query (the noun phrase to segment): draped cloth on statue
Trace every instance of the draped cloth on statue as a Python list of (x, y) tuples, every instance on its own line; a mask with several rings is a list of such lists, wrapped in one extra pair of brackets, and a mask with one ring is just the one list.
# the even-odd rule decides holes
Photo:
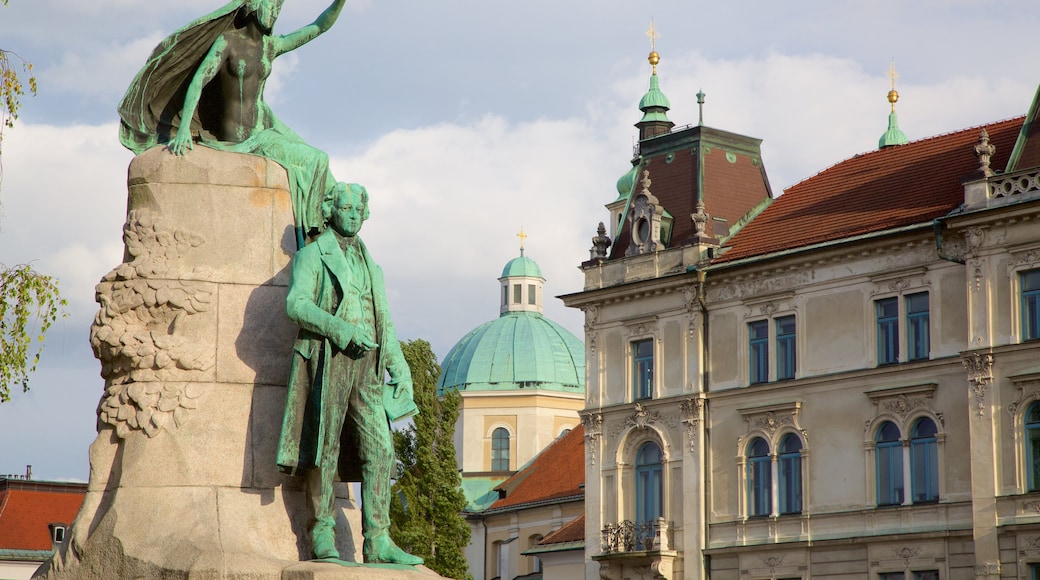
[[(247, 0), (233, 0), (222, 7), (182, 27), (161, 42), (132, 82), (118, 108), (121, 120), (120, 142), (137, 155), (154, 145), (169, 143), (182, 123), (181, 114), (188, 88), (200, 64), (218, 37), (232, 28), (241, 12), (249, 9)], [(198, 136), (200, 143), (213, 149), (252, 154), (272, 159), (284, 167), (288, 173), (297, 230), (304, 234), (314, 233), (323, 227), (320, 205), (323, 195), (333, 187), (335, 182), (328, 168), (328, 157), (324, 152), (305, 143), (303, 139), (276, 118), (261, 95), (257, 95), (258, 125), (243, 142), (218, 141), (216, 130), (224, 107), (218, 83), (210, 83), (203, 89), (199, 103), (190, 122), (192, 133)]]

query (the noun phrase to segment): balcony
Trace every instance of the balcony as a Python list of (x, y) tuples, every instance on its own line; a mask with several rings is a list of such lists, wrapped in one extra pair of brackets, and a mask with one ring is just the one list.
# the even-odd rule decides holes
[(661, 518), (652, 521), (636, 523), (629, 520), (607, 525), (601, 531), (601, 553), (591, 557), (600, 563), (600, 577), (605, 580), (617, 580), (635, 573), (652, 578), (671, 578), (673, 574), (673, 564), (678, 555), (673, 546), (671, 534), (672, 523)]

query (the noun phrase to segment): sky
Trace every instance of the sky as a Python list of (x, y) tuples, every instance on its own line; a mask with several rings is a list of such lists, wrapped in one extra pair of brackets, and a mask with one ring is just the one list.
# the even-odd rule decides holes
[[(912, 141), (1026, 113), (1040, 79), (1034, 45), (1040, 22), (1040, 2), (978, 0), (742, 2), (543, 0), (509, 3), (492, 0), (351, 0), (330, 32), (276, 61), (265, 97), (276, 114), (308, 142), (328, 152), (337, 179), (362, 183), (372, 192), (372, 217), (361, 233), (385, 274), (391, 310), (401, 339), (428, 339), (441, 359), (466, 332), (498, 315), (498, 277), (505, 262), (518, 255), (520, 227), (527, 233), (525, 253), (542, 267), (548, 295), (581, 291), (581, 269), (606, 204), (617, 198), (615, 183), (630, 167), (639, 100), (648, 87), (649, 22), (657, 27), (660, 87), (673, 104), (668, 117), (679, 126), (697, 122), (696, 92), (705, 92), (704, 124), (762, 139), (763, 160), (774, 194), (852, 155), (873, 150), (887, 126), (890, 63), (896, 63), (899, 125)], [(86, 337), (95, 312), (94, 285), (122, 260), (121, 230), (126, 210), (126, 169), (133, 155), (118, 144), (116, 104), (155, 45), (172, 30), (222, 5), (220, 0), (91, 0), (13, 0), (0, 10), (0, 46), (33, 61), (40, 95), (26, 98), (16, 126), (3, 132), (0, 192), (0, 265), (28, 264), (58, 278), (70, 315), (53, 326), (29, 390), (0, 405), (0, 474), (20, 474), (31, 463), (35, 479), (87, 480), (89, 446), (96, 434), (96, 408), (104, 386)], [(310, 22), (327, 6), (327, 0), (287, 0), (274, 33), (286, 33)], [(546, 315), (582, 337), (582, 313), (546, 299)]]

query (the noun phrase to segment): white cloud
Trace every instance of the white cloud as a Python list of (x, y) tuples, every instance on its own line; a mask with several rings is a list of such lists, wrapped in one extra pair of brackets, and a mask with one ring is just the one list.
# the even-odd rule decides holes
[(78, 47), (62, 55), (60, 61), (54, 65), (41, 70), (39, 76), (44, 87), (76, 93), (79, 97), (90, 97), (108, 103), (118, 102), (138, 70), (142, 67), (153, 50), (164, 37), (161, 33), (155, 32), (123, 43), (116, 42)]

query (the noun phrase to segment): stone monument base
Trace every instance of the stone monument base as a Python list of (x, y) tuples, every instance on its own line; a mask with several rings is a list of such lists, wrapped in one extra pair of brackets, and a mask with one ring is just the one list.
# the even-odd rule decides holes
[[(103, 278), (96, 291), (100, 309), (91, 330), (91, 342), (107, 385), (98, 408), (98, 436), (90, 448), (90, 480), (83, 506), (54, 557), (39, 569), (34, 578), (87, 580), (119, 578), (250, 579), (431, 578), (437, 575), (423, 567), (364, 567), (302, 561), (310, 558), (308, 517), (302, 479), (278, 472), (275, 457), (285, 402), (285, 387), (296, 328), (284, 314), (290, 264), (296, 246), (287, 176), (281, 165), (261, 157), (216, 151), (200, 146), (181, 158), (158, 146), (136, 157), (130, 166), (124, 262)], [(344, 560), (361, 561), (360, 515), (348, 484), (338, 484), (337, 546)]]

